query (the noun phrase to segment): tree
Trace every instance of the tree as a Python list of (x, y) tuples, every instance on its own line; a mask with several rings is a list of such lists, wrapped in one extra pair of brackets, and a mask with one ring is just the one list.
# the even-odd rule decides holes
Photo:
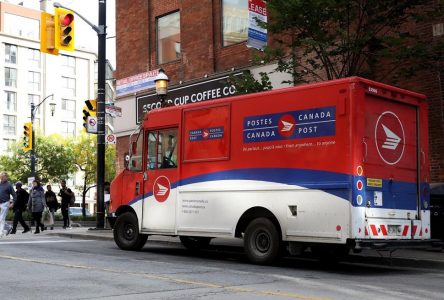
[(293, 79), (292, 84), (314, 80), (319, 81), (354, 76), (361, 76), (377, 80), (415, 74), (419, 68), (425, 69), (432, 65), (434, 59), (440, 59), (443, 48), (441, 44), (431, 44), (415, 35), (414, 26), (410, 26), (431, 17), (442, 16), (441, 5), (431, 0), (267, 0), (267, 6), (270, 22), (266, 24), (258, 21), (273, 36), (273, 43), (266, 49), (262, 59), (278, 62), (275, 71), (290, 73)]
[[(74, 163), (74, 153), (65, 140), (60, 135), (42, 136), (36, 133), (35, 137), (36, 167), (36, 177), (40, 179), (43, 183), (57, 181), (61, 179), (67, 179), (70, 174), (76, 171)], [(8, 154), (0, 156), (0, 169), (7, 171), (10, 175), (10, 179), (13, 181), (19, 180), (26, 183), (31, 172), (30, 167), (30, 154), (22, 151), (22, 143), (20, 141), (11, 145), (9, 149)]]
[(272, 90), (272, 85), (269, 78), (268, 74), (264, 72), (260, 72), (261, 79), (260, 81), (256, 80), (250, 72), (245, 71), (239, 76), (235, 76), (231, 75), (228, 79), (228, 84), (234, 85), (236, 88), (236, 94), (239, 95), (263, 91)]
[[(97, 158), (97, 139), (96, 135), (90, 134), (81, 134), (71, 141), (71, 144), (75, 157), (74, 163), (79, 171), (83, 172), (83, 184), (77, 188), (82, 191), (82, 200), (83, 214), (85, 217), (85, 200), (87, 192), (90, 188), (95, 186), (96, 182)], [(115, 165), (116, 163), (116, 151), (114, 145), (107, 145), (105, 148), (105, 181), (109, 182), (115, 177), (116, 171)]]

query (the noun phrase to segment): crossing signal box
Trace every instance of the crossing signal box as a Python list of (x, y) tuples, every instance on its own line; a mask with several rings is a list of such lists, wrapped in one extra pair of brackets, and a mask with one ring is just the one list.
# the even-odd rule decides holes
[(24, 129), (23, 146), (22, 150), (25, 152), (31, 151), (32, 149), (33, 138), (32, 127), (32, 123), (30, 122), (28, 122), (24, 124)]
[(55, 14), (54, 18), (55, 24), (55, 46), (58, 50), (75, 51), (74, 44), (74, 13), (69, 10), (61, 8), (55, 8)]

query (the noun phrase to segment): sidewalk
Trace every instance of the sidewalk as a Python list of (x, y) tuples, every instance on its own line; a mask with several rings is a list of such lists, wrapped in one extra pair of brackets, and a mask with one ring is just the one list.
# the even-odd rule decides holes
[[(370, 263), (397, 266), (427, 268), (440, 269), (444, 269), (444, 250), (442, 249), (403, 249), (397, 250), (392, 253), (386, 251), (364, 250), (360, 253), (352, 253), (347, 260), (354, 263)], [(57, 236), (76, 239), (107, 240), (113, 241), (113, 230), (100, 230), (90, 229), (87, 227), (74, 227), (71, 229), (64, 229), (56, 226), (54, 230), (47, 230), (37, 235), (29, 233), (24, 234), (18, 233), (15, 235), (10, 235), (2, 239), (17, 239), (28, 238), (31, 236)], [(221, 246), (238, 248), (240, 252), (243, 245), (242, 240), (236, 239), (230, 239), (216, 238), (212, 240), (211, 245), (216, 246)], [(150, 236), (147, 243), (169, 243), (180, 244), (179, 237), (157, 236)]]

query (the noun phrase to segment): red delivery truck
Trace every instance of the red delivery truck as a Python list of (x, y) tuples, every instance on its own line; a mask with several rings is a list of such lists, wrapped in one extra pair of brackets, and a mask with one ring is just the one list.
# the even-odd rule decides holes
[(292, 252), (309, 247), (314, 251), (324, 251), (334, 254), (366, 248), (387, 248), (410, 247), (430, 243), (428, 128), (427, 105), (423, 95), (357, 77), (349, 78), (227, 98), (215, 101), (153, 110), (146, 114), (136, 133), (131, 136), (131, 146), (128, 167), (111, 182), (110, 221), (113, 227), (115, 243), (122, 249), (133, 250), (142, 248), (149, 235), (179, 236), (184, 246), (191, 248), (203, 247), (216, 237), (242, 238), (248, 259), (256, 263), (271, 263), (285, 246)]

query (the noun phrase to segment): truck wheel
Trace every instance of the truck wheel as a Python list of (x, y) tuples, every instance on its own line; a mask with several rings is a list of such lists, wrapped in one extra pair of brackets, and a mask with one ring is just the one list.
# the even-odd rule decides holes
[(244, 237), (244, 247), (248, 258), (251, 262), (259, 264), (270, 264), (278, 257), (280, 249), (280, 240), (278, 231), (274, 223), (266, 218), (256, 218), (247, 226)]
[(116, 221), (113, 233), (115, 242), (120, 249), (127, 250), (140, 250), (145, 244), (149, 235), (140, 234), (137, 221), (137, 218), (134, 213), (126, 212), (119, 216)]
[(184, 247), (190, 250), (198, 250), (204, 248), (208, 246), (212, 238), (208, 237), (203, 237), (185, 236), (181, 236), (179, 237), (181, 242)]

